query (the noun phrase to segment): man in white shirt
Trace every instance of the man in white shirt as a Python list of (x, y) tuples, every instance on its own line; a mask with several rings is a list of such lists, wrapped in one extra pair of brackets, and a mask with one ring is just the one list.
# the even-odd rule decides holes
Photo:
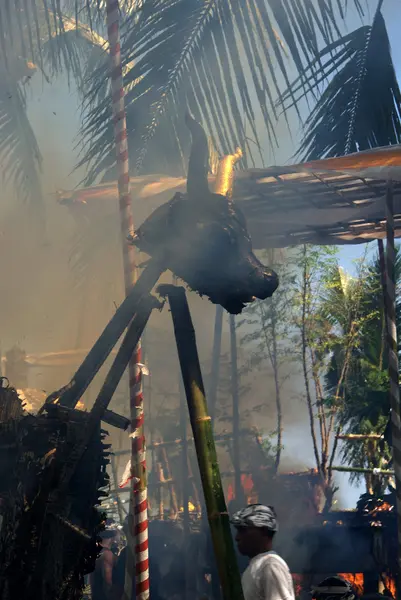
[(253, 504), (234, 514), (231, 521), (236, 529), (236, 540), (239, 552), (251, 559), (249, 564), (242, 577), (242, 584), (245, 600), (295, 600), (293, 582), (288, 566), (280, 556), (272, 550), (274, 536), (278, 529), (276, 514), (273, 508), (259, 504)]

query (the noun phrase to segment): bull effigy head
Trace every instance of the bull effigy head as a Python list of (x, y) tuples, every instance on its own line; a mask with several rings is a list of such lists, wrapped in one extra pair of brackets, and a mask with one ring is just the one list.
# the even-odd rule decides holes
[(240, 314), (246, 304), (257, 298), (262, 300), (271, 296), (278, 287), (278, 278), (276, 273), (262, 264), (253, 253), (251, 241), (242, 212), (225, 196), (210, 192), (208, 184), (208, 161), (209, 155), (207, 138), (200, 124), (188, 115), (185, 119), (192, 136), (192, 145), (189, 162), (186, 194), (178, 193), (169, 201), (154, 211), (131, 238), (131, 242), (140, 250), (162, 261), (165, 267), (187, 283), (190, 288), (202, 295), (206, 295), (213, 303), (222, 305), (230, 314)]

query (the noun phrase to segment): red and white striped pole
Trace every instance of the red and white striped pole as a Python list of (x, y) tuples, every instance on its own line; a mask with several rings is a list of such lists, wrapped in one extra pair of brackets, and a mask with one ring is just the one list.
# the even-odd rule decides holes
[[(129, 380), (132, 440), (132, 454), (131, 463), (133, 487), (131, 497), (125, 585), (124, 595), (126, 600), (147, 600), (149, 596), (148, 531), (146, 464), (146, 452), (144, 432), (144, 419), (141, 363), (141, 347), (139, 343), (129, 368)], [(127, 294), (136, 282), (137, 276), (135, 249), (128, 242), (128, 236), (134, 234), (134, 225), (131, 202), (126, 120), (124, 101), (124, 93), (119, 28), (119, 0), (107, 0), (107, 25), (111, 64), (112, 107), (117, 160), (119, 201), (123, 255), (125, 289)], [(133, 583), (134, 568), (135, 570), (135, 589)]]

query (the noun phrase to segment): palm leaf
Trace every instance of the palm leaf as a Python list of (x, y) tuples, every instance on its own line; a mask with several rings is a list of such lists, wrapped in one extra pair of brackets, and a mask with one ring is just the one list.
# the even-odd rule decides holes
[[(42, 195), (40, 170), (42, 159), (35, 135), (27, 117), (25, 97), (25, 86), (37, 69), (37, 65), (21, 56), (38, 56), (41, 69), (49, 82), (49, 77), (44, 71), (49, 71), (50, 76), (58, 71), (58, 65), (53, 63), (54, 53), (53, 45), (61, 43), (74, 51), (74, 62), (68, 61), (63, 66), (73, 69), (75, 77), (80, 81), (81, 65), (88, 55), (88, 44), (90, 48), (102, 46), (105, 42), (86, 26), (79, 23), (77, 28), (76, 23), (63, 16), (64, 33), (60, 36), (53, 25), (55, 16), (51, 11), (47, 15), (53, 18), (48, 23), (43, 10), (38, 17), (36, 13), (38, 31), (41, 41), (40, 48), (37, 47), (31, 28), (26, 28), (22, 21), (14, 22), (10, 14), (11, 27), (18, 27), (22, 35), (14, 41), (12, 47), (7, 47), (8, 40), (0, 37), (2, 56), (6, 63), (0, 63), (0, 72), (2, 76), (2, 93), (0, 97), (0, 143), (1, 171), (6, 181), (13, 184), (17, 192), (23, 199), (35, 202), (36, 206), (40, 206)], [(2, 15), (6, 14), (3, 6)]]
[[(299, 152), (300, 157), (308, 159), (342, 155), (349, 152), (400, 143), (401, 137), (401, 95), (392, 60), (389, 40), (384, 20), (378, 11), (372, 26), (360, 28), (330, 45), (320, 52), (318, 58), (301, 74), (315, 91), (320, 83), (329, 80), (328, 84), (306, 122), (304, 136)], [(296, 104), (304, 95), (302, 77), (297, 79), (284, 95), (284, 103), (287, 109), (293, 104), (294, 96)], [(317, 67), (317, 60), (321, 66)]]
[(25, 76), (29, 77), (31, 72), (31, 66), (24, 61), (14, 60), (12, 69), (8, 72), (4, 70), (0, 72), (2, 76), (2, 92), (0, 96), (0, 160), (1, 170), (6, 183), (10, 182), (14, 185), (17, 192), (24, 200), (32, 200), (40, 204), (42, 197), (40, 174), (42, 159), (35, 137), (27, 116), (23, 80)]
[[(318, 52), (318, 36), (328, 43), (337, 35), (339, 14), (336, 0), (317, 0), (316, 4), (307, 0), (229, 0), (144, 0), (137, 19), (124, 38), (122, 46), (124, 64), (134, 63), (125, 78), (125, 85), (133, 86), (126, 96), (127, 125), (130, 142), (130, 160), (138, 170), (153, 171), (163, 163), (173, 174), (179, 149), (188, 148), (188, 134), (180, 124), (185, 109), (189, 107), (195, 117), (202, 121), (220, 154), (230, 152), (240, 143), (247, 152), (247, 160), (263, 162), (263, 157), (254, 148), (260, 148), (261, 136), (267, 137), (272, 147), (276, 146), (274, 97), (280, 96), (280, 85), (276, 70), (288, 85), (286, 52), (299, 69)], [(92, 91), (89, 95), (83, 122), (80, 141), (85, 147), (79, 166), (90, 166), (86, 183), (91, 183), (100, 175), (115, 167), (110, 100), (101, 84), (108, 76), (105, 63), (93, 74)], [(257, 144), (250, 146), (249, 137)]]

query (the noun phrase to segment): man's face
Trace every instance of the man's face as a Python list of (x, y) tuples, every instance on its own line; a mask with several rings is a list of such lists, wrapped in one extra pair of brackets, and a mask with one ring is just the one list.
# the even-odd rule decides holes
[(260, 528), (254, 527), (238, 527), (236, 530), (236, 534), (235, 539), (237, 544), (238, 550), (241, 554), (248, 557), (252, 557), (257, 555), (260, 551), (263, 534)]

